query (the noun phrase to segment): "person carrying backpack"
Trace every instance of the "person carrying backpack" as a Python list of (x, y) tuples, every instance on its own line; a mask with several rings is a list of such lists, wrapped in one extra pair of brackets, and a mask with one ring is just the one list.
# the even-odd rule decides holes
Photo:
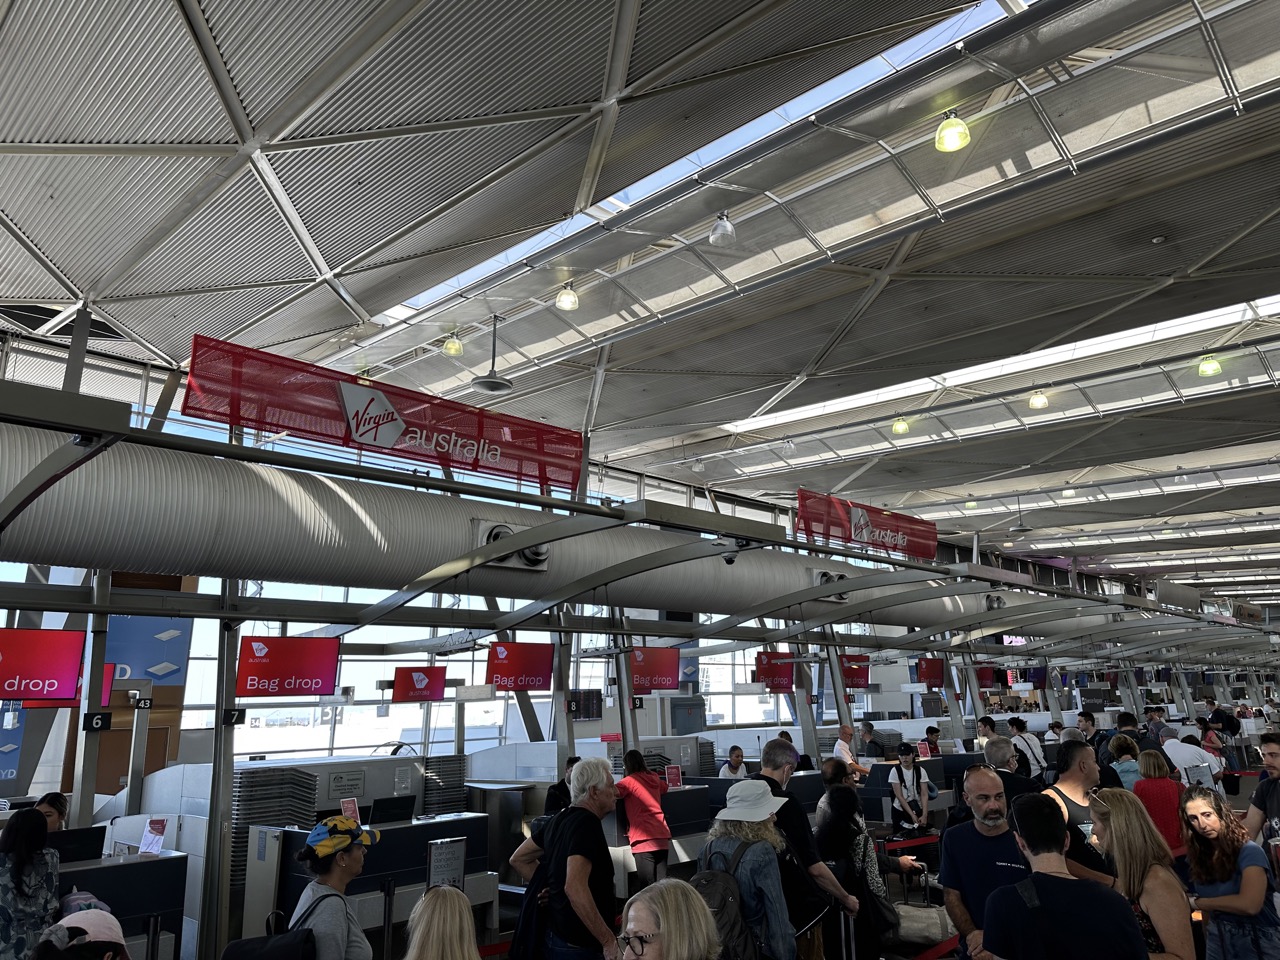
[(727, 792), (726, 805), (714, 819), (698, 861), (700, 872), (690, 880), (712, 910), (721, 944), (721, 960), (796, 960), (795, 930), (789, 919), (777, 856), (786, 845), (772, 818), (787, 799), (774, 796), (766, 783), (752, 779), (735, 783)]
[(1214, 698), (1206, 698), (1205, 703), (1209, 711), (1208, 724), (1210, 728), (1217, 732), (1223, 748), (1223, 758), (1229, 770), (1236, 772), (1242, 768), (1234, 744), (1234, 739), (1241, 730), (1240, 720), (1230, 710), (1222, 708)]
[(905, 829), (929, 829), (929, 794), (927, 790), (929, 779), (927, 774), (916, 761), (916, 750), (909, 742), (903, 742), (898, 747), (899, 766), (889, 772), (888, 782), (894, 796), (891, 812), (894, 829), (899, 832)]

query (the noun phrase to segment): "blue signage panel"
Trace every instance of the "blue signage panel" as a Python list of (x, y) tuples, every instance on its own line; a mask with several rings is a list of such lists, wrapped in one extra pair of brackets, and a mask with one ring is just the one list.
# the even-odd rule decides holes
[(176, 618), (116, 615), (109, 618), (105, 660), (116, 664), (116, 680), (148, 679), (158, 686), (182, 686), (186, 681), (193, 622), (187, 618)]

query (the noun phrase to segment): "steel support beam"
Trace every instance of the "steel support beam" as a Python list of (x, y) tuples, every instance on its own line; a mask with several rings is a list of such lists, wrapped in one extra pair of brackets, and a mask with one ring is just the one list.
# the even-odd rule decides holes
[[(101, 734), (100, 728), (89, 729), (89, 715), (101, 713), (102, 688), (108, 621), (107, 614), (94, 614), (91, 619), (91, 626), (86, 638), (83, 663), (82, 697), (77, 715), (78, 725), (76, 764), (70, 808), (70, 826), (75, 827), (87, 827), (93, 825), (97, 787), (99, 745)], [(93, 592), (95, 601), (105, 604), (109, 600), (111, 570), (99, 569), (94, 572)]]
[[(818, 746), (814, 710), (808, 699), (813, 691), (813, 673), (812, 664), (805, 662), (796, 663), (794, 702), (795, 712), (807, 751), (820, 763), (822, 759)], [(806, 654), (806, 644), (792, 644), (793, 650), (799, 655)]]

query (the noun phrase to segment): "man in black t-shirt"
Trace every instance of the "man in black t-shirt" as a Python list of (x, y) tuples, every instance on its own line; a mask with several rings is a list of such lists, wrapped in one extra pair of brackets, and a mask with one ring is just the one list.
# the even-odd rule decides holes
[[(785, 788), (794, 771), (798, 757), (795, 747), (785, 740), (776, 738), (765, 743), (761, 757), (761, 771), (748, 778), (765, 782), (775, 797), (786, 797), (787, 801), (775, 814), (776, 826), (786, 840), (792, 853), (813, 883), (850, 914), (857, 914), (858, 900), (847, 893), (818, 853), (808, 817), (799, 801)], [(796, 896), (798, 885), (808, 882), (802, 873), (789, 881), (789, 867), (780, 861), (784, 889), (789, 889), (788, 906), (791, 921), (797, 931), (802, 931), (822, 913), (815, 897), (810, 901), (814, 908), (811, 912), (804, 896)]]
[(564, 777), (548, 789), (544, 809), (544, 816), (553, 814), (568, 807), (571, 803), (571, 796), (568, 782), (572, 774), (573, 767), (579, 762), (580, 756), (570, 756), (566, 762), (565, 773)]
[(1122, 896), (1094, 882), (1071, 877), (1064, 855), (1068, 840), (1065, 820), (1057, 804), (1046, 794), (1031, 794), (1018, 798), (1013, 807), (1013, 825), (1018, 845), (1031, 867), (1031, 877), (1016, 884), (997, 888), (987, 899), (982, 947), (1003, 960), (1147, 960), (1147, 947), (1131, 907)]
[(1245, 825), (1250, 839), (1255, 839), (1261, 831), (1263, 841), (1280, 838), (1280, 733), (1265, 733), (1260, 736), (1260, 750), (1267, 779), (1261, 781), (1253, 794), (1245, 820)]
[(549, 894), (547, 934), (541, 948), (546, 960), (620, 960), (613, 927), (616, 910), (612, 859), (600, 821), (615, 808), (618, 795), (608, 762), (595, 756), (578, 762), (570, 779), (572, 804), (529, 838), (513, 854), (509, 862), (528, 883), (541, 859), (546, 860), (546, 888)]

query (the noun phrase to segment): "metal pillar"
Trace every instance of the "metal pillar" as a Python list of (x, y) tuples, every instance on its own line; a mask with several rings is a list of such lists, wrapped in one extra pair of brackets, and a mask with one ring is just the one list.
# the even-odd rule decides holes
[(1253, 671), (1246, 673), (1246, 687), (1250, 696), (1251, 706), (1260, 707), (1265, 703), (1265, 698), (1262, 687), (1261, 674)]
[(557, 773), (563, 772), (569, 756), (576, 754), (576, 741), (574, 733), (574, 721), (566, 708), (566, 699), (571, 686), (572, 651), (573, 635), (564, 633), (557, 633), (553, 672), (554, 682), (552, 694), (552, 726), (556, 736)]
[(1135, 716), (1142, 716), (1141, 701), (1132, 666), (1124, 666), (1121, 671), (1121, 679), (1120, 690), (1122, 701)]
[[(126, 786), (126, 814), (131, 815), (142, 814), (142, 798), (145, 775), (145, 762), (149, 728), (150, 709), (137, 709), (134, 701), (130, 760), (128, 778)], [(137, 690), (137, 700), (151, 700), (153, 683), (150, 679), (122, 681), (123, 686), (130, 690)]]
[(838, 648), (833, 645), (828, 645), (825, 649), (831, 680), (832, 693), (836, 700), (838, 720), (840, 724), (852, 726), (853, 722), (852, 714), (845, 692), (845, 686), (843, 672), (840, 665), (839, 652)]
[(1174, 689), (1178, 696), (1178, 701), (1177, 705), (1183, 716), (1189, 718), (1194, 716), (1194, 697), (1186, 678), (1185, 672), (1176, 668), (1173, 672)]
[[(799, 721), (804, 742), (809, 752), (821, 763), (821, 755), (818, 747), (816, 726), (813, 709), (810, 703), (810, 696), (813, 691), (813, 681), (812, 664), (805, 662), (795, 664), (795, 676), (796, 680), (794, 698), (796, 708), (795, 712)], [(792, 644), (797, 656), (802, 656), (807, 644)]]
[(963, 714), (957, 681), (958, 675), (957, 667), (953, 663), (951, 654), (943, 653), (942, 658), (944, 662), (944, 692), (946, 696), (952, 731), (963, 731)]
[[(232, 791), (234, 767), (234, 727), (226, 720), (237, 719), (235, 700), (235, 666), (238, 653), (240, 622), (227, 619), (220, 623), (216, 686), (215, 720), (210, 805), (203, 876), (197, 956), (200, 960), (215, 960), (220, 957), (228, 939), (230, 874)], [(223, 580), (220, 598), (225, 609), (241, 594), (241, 581)]]
[[(105, 661), (105, 646), (109, 617), (104, 613), (94, 613), (84, 652), (83, 681), (77, 740), (76, 766), (70, 809), (71, 827), (87, 827), (93, 824), (97, 778), (99, 744), (101, 733), (99, 729), (88, 729), (88, 714), (101, 714), (102, 681)], [(103, 569), (94, 571), (93, 598), (95, 604), (104, 607), (109, 603), (111, 571)]]
[[(1063, 723), (1061, 701), (1063, 686), (1062, 679), (1064, 675), (1061, 670), (1054, 668), (1046, 671), (1046, 695), (1045, 699), (1050, 711), (1051, 720)], [(1047, 664), (1047, 659), (1043, 662)]]
[(968, 698), (968, 713), (972, 713), (975, 720), (985, 714), (984, 705), (981, 701), (981, 689), (977, 677), (976, 668), (973, 664), (971, 656), (965, 655), (965, 674)]
[(630, 650), (622, 646), (620, 637), (615, 637), (613, 641), (619, 645), (619, 652), (614, 655), (615, 671), (618, 692), (617, 701), (623, 750), (639, 749), (639, 740), (638, 727), (635, 712), (631, 707), (631, 698), (633, 694), (633, 687), (630, 663)]
[(87, 304), (82, 303), (76, 313), (74, 320), (64, 373), (63, 391), (71, 393), (79, 393), (87, 350), (92, 316)]

